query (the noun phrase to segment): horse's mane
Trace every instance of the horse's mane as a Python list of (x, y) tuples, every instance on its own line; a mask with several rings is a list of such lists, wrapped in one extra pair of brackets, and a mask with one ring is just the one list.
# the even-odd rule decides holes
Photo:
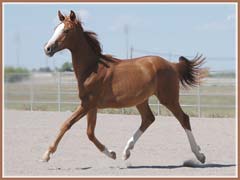
[(109, 55), (106, 55), (102, 54), (102, 50), (101, 45), (97, 38), (97, 34), (95, 32), (89, 31), (83, 31), (84, 33), (84, 35), (88, 43), (92, 49), (99, 57), (99, 61), (105, 64), (107, 63), (103, 62), (103, 60), (110, 62), (118, 62), (119, 60)]

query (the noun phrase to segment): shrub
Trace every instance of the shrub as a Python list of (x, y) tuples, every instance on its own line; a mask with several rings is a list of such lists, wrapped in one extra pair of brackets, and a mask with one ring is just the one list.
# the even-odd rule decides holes
[(5, 73), (4, 80), (6, 82), (18, 82), (29, 78), (30, 74), (29, 70), (25, 68), (19, 68), (21, 67), (16, 68), (12, 67), (5, 67), (4, 70), (4, 75)]
[(73, 70), (73, 68), (72, 63), (68, 62), (65, 62), (60, 69), (60, 72), (67, 72), (65, 71), (69, 72), (72, 72)]

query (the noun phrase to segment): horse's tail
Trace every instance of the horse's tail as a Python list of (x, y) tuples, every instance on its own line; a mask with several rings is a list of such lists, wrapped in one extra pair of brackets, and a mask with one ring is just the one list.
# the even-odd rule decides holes
[(183, 56), (179, 57), (179, 63), (176, 63), (175, 66), (178, 73), (179, 78), (181, 83), (185, 88), (190, 87), (194, 87), (199, 84), (201, 79), (207, 76), (207, 72), (208, 72), (206, 68), (201, 68), (201, 65), (204, 63), (205, 59), (206, 58), (202, 58), (202, 54), (201, 56), (197, 56), (191, 60), (189, 60)]

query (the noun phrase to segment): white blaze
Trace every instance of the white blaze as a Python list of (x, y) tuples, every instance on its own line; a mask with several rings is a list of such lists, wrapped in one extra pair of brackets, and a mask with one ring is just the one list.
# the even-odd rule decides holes
[(46, 46), (47, 47), (50, 45), (55, 43), (55, 42), (58, 38), (63, 32), (64, 27), (64, 23), (60, 23), (62, 24), (59, 24), (55, 30), (54, 34), (53, 35), (49, 41), (48, 42)]

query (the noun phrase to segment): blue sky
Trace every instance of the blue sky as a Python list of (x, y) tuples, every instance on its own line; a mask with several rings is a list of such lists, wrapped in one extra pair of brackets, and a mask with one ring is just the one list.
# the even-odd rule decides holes
[(126, 58), (126, 37), (124, 33), (124, 25), (127, 24), (129, 28), (129, 47), (140, 50), (144, 50), (147, 52), (133, 51), (133, 57), (156, 54), (176, 62), (179, 58), (173, 54), (188, 56), (194, 56), (198, 53), (201, 53), (208, 58), (206, 65), (212, 70), (235, 70), (236, 44), (236, 6), (233, 4), (158, 4), (88, 4), (4, 4), (4, 60), (5, 66), (17, 66), (18, 62), (16, 57), (19, 57), (20, 66), (30, 68), (37, 68), (47, 66), (53, 67), (60, 66), (66, 61), (71, 61), (70, 53), (66, 50), (56, 54), (51, 58), (46, 57), (43, 50), (43, 46), (50, 38), (54, 31), (54, 27), (58, 24), (57, 11), (60, 10), (68, 15), (70, 10), (74, 10), (80, 17), (83, 24), (84, 29), (96, 32), (102, 45), (104, 53), (111, 54), (119, 58)]

